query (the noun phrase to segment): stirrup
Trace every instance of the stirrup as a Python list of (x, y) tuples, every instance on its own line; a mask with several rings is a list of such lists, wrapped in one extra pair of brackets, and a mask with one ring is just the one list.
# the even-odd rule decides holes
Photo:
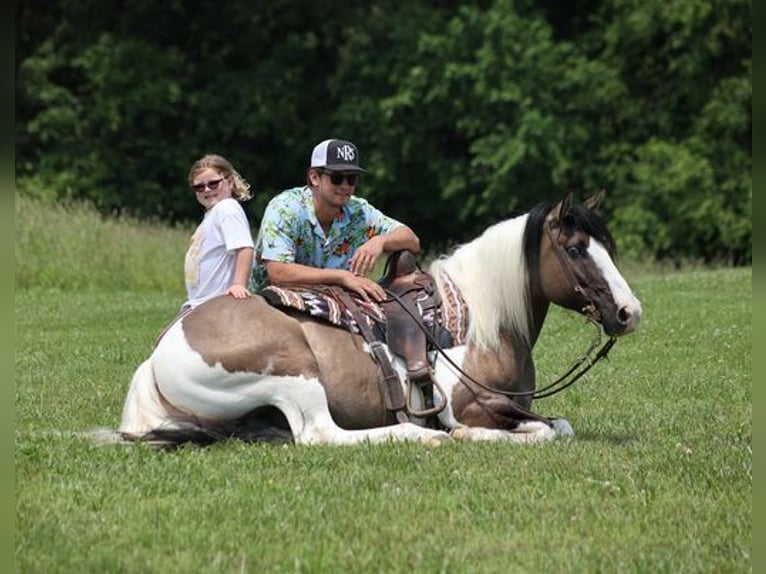
[[(405, 377), (406, 383), (406, 390), (405, 394), (406, 400), (406, 410), (411, 416), (421, 418), (426, 418), (437, 415), (445, 409), (447, 404), (446, 394), (442, 388), (431, 375), (430, 368), (428, 374), (428, 383), (432, 384), (438, 391), (441, 398), (441, 403), (430, 408), (422, 410), (415, 410), (411, 403), (413, 381), (409, 375)], [(417, 384), (427, 383), (425, 381), (417, 381)]]

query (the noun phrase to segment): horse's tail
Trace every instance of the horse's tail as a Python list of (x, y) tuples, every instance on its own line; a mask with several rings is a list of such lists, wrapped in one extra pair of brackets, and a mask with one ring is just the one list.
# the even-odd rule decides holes
[(117, 433), (127, 442), (140, 442), (155, 446), (173, 446), (185, 443), (208, 444), (218, 441), (221, 437), (192, 422), (178, 420), (169, 409), (167, 402), (162, 399), (157, 387), (152, 368), (151, 357), (139, 365), (132, 378), (127, 396), (124, 404), (121, 423)]
[(140, 437), (155, 429), (165, 427), (170, 421), (170, 414), (164, 404), (157, 388), (154, 377), (150, 358), (142, 362), (134, 373), (124, 405), (121, 424), (118, 431), (127, 437)]

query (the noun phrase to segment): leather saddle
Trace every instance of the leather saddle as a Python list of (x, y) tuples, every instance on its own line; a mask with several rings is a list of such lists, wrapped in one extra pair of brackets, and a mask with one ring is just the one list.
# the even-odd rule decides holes
[[(429, 339), (444, 347), (451, 346), (452, 337), (447, 329), (441, 325), (440, 311), (441, 301), (432, 277), (418, 267), (414, 254), (408, 251), (391, 253), (382, 278), (379, 282), (388, 294), (387, 300), (379, 304), (380, 318), (373, 317), (361, 302), (340, 286), (282, 286), (292, 293), (286, 300), (279, 293), (286, 289), (269, 287), (260, 292), (270, 304), (280, 307), (293, 307), (313, 315), (324, 316), (316, 299), (310, 303), (295, 304), (293, 298), (322, 296), (332, 300), (342, 311), (335, 314), (345, 318), (344, 308), (353, 318), (353, 323), (370, 346), (373, 357), (381, 369), (380, 386), (387, 409), (396, 414), (398, 422), (406, 422), (408, 414), (435, 420), (434, 415), (444, 408), (444, 403), (433, 408), (433, 383), (427, 354)], [(427, 410), (418, 411), (412, 408), (400, 385), (399, 378), (382, 347), (383, 339), (391, 352), (405, 360), (408, 387), (413, 383), (421, 390)], [(332, 324), (350, 327), (331, 320)]]
[[(412, 252), (408, 251), (399, 251), (393, 253), (389, 258), (383, 278), (378, 282), (388, 291), (389, 299), (382, 304), (386, 317), (386, 341), (391, 351), (404, 359), (409, 377), (413, 382), (430, 380), (430, 369), (427, 356), (428, 344), (426, 333), (432, 330), (424, 324), (423, 316), (426, 312), (437, 313), (440, 301), (431, 276), (420, 269)], [(437, 328), (438, 321), (435, 316), (433, 329)]]

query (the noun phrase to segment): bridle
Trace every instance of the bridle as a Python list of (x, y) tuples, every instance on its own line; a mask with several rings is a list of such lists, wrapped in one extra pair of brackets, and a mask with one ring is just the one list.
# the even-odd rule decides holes
[[(573, 384), (597, 363), (608, 356), (609, 352), (616, 342), (617, 338), (611, 335), (596, 353), (592, 360), (588, 360), (601, 342), (601, 316), (593, 301), (593, 297), (589, 286), (585, 286), (577, 279), (576, 274), (558, 237), (561, 233), (560, 225), (554, 237), (552, 222), (548, 221), (544, 225), (555, 255), (571, 289), (582, 296), (587, 303), (581, 310), (587, 321), (596, 328), (596, 334), (586, 350), (563, 375), (544, 387), (527, 393), (535, 399), (546, 398), (564, 390)], [(574, 373), (573, 377), (569, 382), (565, 379)], [(586, 366), (578, 371), (581, 366), (587, 362)]]

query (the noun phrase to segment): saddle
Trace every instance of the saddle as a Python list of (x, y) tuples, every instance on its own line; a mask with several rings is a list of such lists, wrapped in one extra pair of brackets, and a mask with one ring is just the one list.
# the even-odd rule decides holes
[[(443, 346), (449, 346), (451, 338), (450, 332), (439, 324), (440, 299), (431, 276), (418, 267), (414, 254), (408, 251), (399, 251), (390, 256), (380, 283), (390, 296), (385, 302), (373, 305), (357, 298), (339, 286), (292, 286), (285, 288), (268, 287), (261, 292), (269, 303), (278, 306), (295, 308), (351, 330), (358, 330), (370, 347), (373, 357), (381, 369), (380, 387), (387, 409), (393, 412), (401, 423), (407, 420), (407, 412), (419, 417), (429, 417), (439, 410), (433, 408), (433, 385), (428, 357), (428, 333)], [(411, 408), (401, 389), (399, 378), (382, 346), (384, 339), (390, 351), (404, 359), (407, 372), (407, 387), (416, 384), (420, 389), (427, 409), (419, 412)], [(327, 315), (317, 309), (322, 305), (312, 299), (319, 296), (326, 298), (321, 303), (330, 306)]]
[(387, 263), (387, 269), (380, 283), (387, 291), (392, 298), (382, 303), (386, 318), (386, 340), (391, 351), (404, 359), (409, 379), (416, 382), (426, 379), (430, 381), (430, 371), (427, 355), (428, 347), (426, 333), (428, 329), (423, 322), (422, 316), (427, 309), (437, 309), (440, 303), (432, 277), (420, 269), (412, 252), (408, 251), (399, 251), (392, 254)]
[[(404, 359), (407, 372), (407, 397), (403, 395), (398, 379), (386, 355), (378, 352), (376, 345), (369, 339), (373, 336), (362, 328), (362, 333), (373, 351), (373, 355), (381, 368), (383, 376), (379, 382), (387, 408), (395, 413), (400, 422), (406, 420), (405, 409), (410, 415), (426, 418), (431, 426), (436, 427), (438, 423), (435, 417), (446, 405), (444, 399), (439, 406), (434, 406), (433, 386), (437, 383), (432, 378), (427, 354), (429, 349), (428, 333), (441, 346), (451, 346), (451, 334), (440, 325), (439, 316), (441, 301), (431, 276), (418, 267), (414, 254), (408, 251), (397, 251), (390, 256), (380, 283), (386, 290), (390, 298), (380, 304), (385, 314), (385, 338), (390, 351)], [(410, 390), (413, 384), (417, 386), (426, 408), (417, 412), (409, 402)], [(344, 292), (340, 297), (353, 314), (355, 305)], [(423, 320), (427, 315), (430, 319), (430, 325)], [(445, 393), (440, 389), (443, 398)]]

